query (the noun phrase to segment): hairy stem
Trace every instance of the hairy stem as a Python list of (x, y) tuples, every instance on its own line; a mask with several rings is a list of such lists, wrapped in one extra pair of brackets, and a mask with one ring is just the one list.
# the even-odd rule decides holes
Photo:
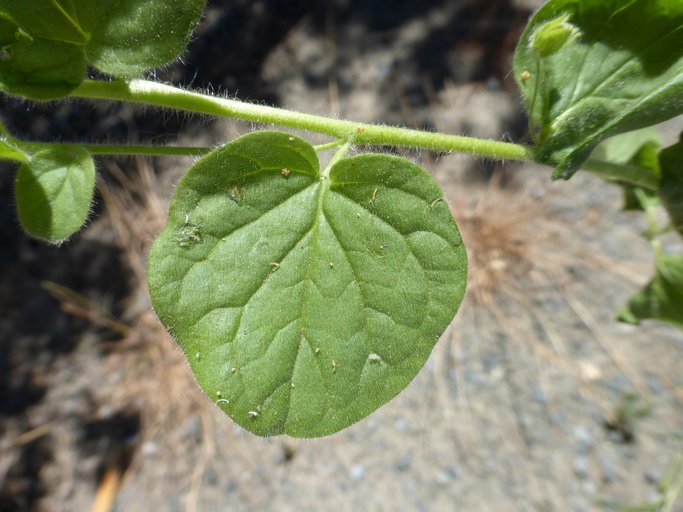
[(127, 145), (89, 144), (71, 143), (21, 142), (14, 139), (18, 146), (27, 151), (32, 152), (47, 149), (62, 147), (77, 146), (87, 150), (93, 155), (139, 155), (162, 156), (202, 156), (207, 154), (214, 148), (208, 147), (180, 146), (161, 146)]
[(338, 139), (327, 143), (314, 146), (314, 149), (319, 152), (319, 151), (323, 151), (328, 149), (332, 149), (340, 146), (344, 144), (346, 142), (342, 139)]
[(325, 178), (329, 177), (330, 172), (332, 168), (339, 160), (345, 156), (351, 147), (353, 142), (351, 137), (350, 139), (344, 142), (342, 146), (338, 149), (328, 163), (325, 169), (321, 175)]
[(171, 108), (212, 115), (231, 117), (266, 124), (273, 124), (325, 134), (338, 138), (346, 139), (353, 134), (355, 144), (371, 144), (401, 146), (443, 151), (453, 151), (469, 153), (492, 158), (533, 161), (535, 157), (534, 148), (522, 145), (387, 126), (353, 122), (227, 99), (185, 90), (168, 85), (144, 80), (120, 81), (94, 81), (86, 80), (71, 93), (72, 97), (125, 101)]
[[(98, 81), (86, 80), (71, 93), (72, 97), (121, 101), (150, 105), (212, 115), (236, 118), (259, 123), (283, 126), (330, 135), (337, 140), (317, 146), (317, 150), (329, 149), (341, 145), (343, 141), (352, 140), (354, 144), (367, 144), (400, 146), (442, 151), (452, 151), (468, 153), (491, 158), (527, 161), (535, 161), (536, 152), (534, 147), (491, 140), (429, 132), (404, 128), (356, 122), (336, 119), (218, 97), (181, 89), (170, 85), (144, 80), (118, 81)], [(645, 168), (590, 159), (581, 168), (609, 180), (620, 180), (654, 191), (658, 190), (659, 178), (650, 170)], [(208, 148), (190, 148), (126, 146), (82, 145), (94, 154), (194, 155), (200, 156), (208, 152)]]

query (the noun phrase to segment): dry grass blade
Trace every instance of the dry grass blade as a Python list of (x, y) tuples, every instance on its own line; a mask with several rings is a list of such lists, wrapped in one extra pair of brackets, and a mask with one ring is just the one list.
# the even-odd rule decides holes
[(51, 294), (54, 298), (60, 302), (60, 306), (63, 311), (72, 315), (81, 317), (98, 326), (113, 330), (125, 337), (130, 333), (130, 327), (117, 319), (86, 297), (66, 287), (50, 281), (44, 281), (41, 286)]
[(16, 448), (26, 444), (28, 444), (41, 437), (49, 433), (51, 428), (54, 426), (55, 422), (49, 422), (44, 424), (43, 424), (36, 427), (19, 435), (13, 440), (10, 443), (11, 446)]
[(91, 512), (110, 512), (113, 507), (115, 499), (121, 485), (122, 479), (122, 474), (118, 467), (109, 467), (106, 471), (99, 484)]

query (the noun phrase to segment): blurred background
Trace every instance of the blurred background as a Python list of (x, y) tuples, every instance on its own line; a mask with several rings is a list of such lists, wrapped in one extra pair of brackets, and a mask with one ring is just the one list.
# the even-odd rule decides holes
[[(652, 250), (639, 234), (646, 226), (640, 214), (621, 211), (621, 191), (583, 172), (568, 182), (550, 182), (550, 168), (528, 164), (486, 161), (463, 155), (398, 150), (430, 171), (441, 186), (463, 233), (470, 260), (469, 290), (459, 314), (440, 340), (425, 368), (407, 390), (367, 419), (335, 435), (323, 439), (258, 438), (236, 426), (200, 392), (180, 351), (152, 313), (145, 283), (146, 253), (153, 238), (161, 231), (174, 184), (193, 161), (188, 158), (99, 158), (97, 195), (88, 227), (61, 247), (48, 246), (22, 234), (12, 198), (14, 168), (3, 164), (0, 180), (0, 511), (386, 511), (581, 511), (606, 510), (683, 510), (672, 496), (683, 471), (683, 335), (676, 328), (649, 322), (638, 328), (618, 323), (614, 314), (652, 275)], [(150, 76), (187, 87), (312, 113), (518, 142), (529, 142), (526, 121), (510, 69), (516, 41), (539, 0), (426, 0), (418, 3), (381, 0), (212, 0), (183, 60)], [(245, 123), (115, 104), (74, 101), (35, 104), (1, 97), (0, 114), (14, 134), (29, 140), (200, 145), (218, 145), (255, 127)], [(661, 127), (666, 141), (673, 141), (683, 126), (681, 118)], [(303, 134), (315, 144), (326, 139)]]

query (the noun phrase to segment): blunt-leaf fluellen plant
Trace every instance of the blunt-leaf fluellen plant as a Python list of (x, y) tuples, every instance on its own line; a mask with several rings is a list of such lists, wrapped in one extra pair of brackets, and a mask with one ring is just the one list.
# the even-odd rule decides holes
[[(238, 424), (259, 435), (324, 436), (362, 419), (398, 394), (418, 373), (464, 298), (468, 260), (458, 228), (436, 182), (426, 171), (402, 157), (370, 153), (347, 157), (351, 147), (372, 144), (466, 152), (492, 158), (540, 162), (555, 168), (553, 178), (569, 178), (581, 168), (623, 187), (626, 207), (642, 210), (651, 222), (645, 236), (653, 242), (656, 266), (654, 279), (618, 315), (631, 324), (650, 317), (683, 326), (683, 254), (666, 253), (656, 237), (671, 229), (683, 234), (683, 141), (665, 149), (649, 126), (683, 114), (683, 3), (679, 0), (549, 0), (532, 16), (515, 50), (514, 71), (526, 107), (533, 146), (334, 119), (223, 98), (139, 78), (143, 71), (168, 64), (182, 52), (205, 7), (203, 0), (0, 0), (0, 90), (31, 100), (82, 98), (128, 102), (241, 119), (329, 135), (331, 141), (316, 147), (300, 137), (278, 131), (254, 131), (215, 149), (201, 148), (38, 142), (21, 141), (1, 127), (0, 158), (17, 162), (16, 193), (19, 221), (29, 234), (56, 244), (76, 233), (87, 219), (95, 183), (93, 156), (110, 154), (201, 155), (177, 186), (166, 227), (153, 244), (149, 257), (148, 280), (153, 306), (164, 325), (182, 347), (201, 387)], [(318, 151), (336, 149), (327, 166), (320, 168)], [(670, 221), (663, 226), (655, 209), (666, 209)], [(86, 80), (89, 67), (108, 79)]]

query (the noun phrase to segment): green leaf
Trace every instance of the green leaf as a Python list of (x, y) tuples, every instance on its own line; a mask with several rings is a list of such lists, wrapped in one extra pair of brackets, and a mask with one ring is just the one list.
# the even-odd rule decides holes
[(619, 320), (637, 325), (642, 319), (653, 319), (671, 323), (683, 327), (683, 255), (675, 254), (661, 254), (657, 256), (655, 277), (643, 290), (631, 298), (628, 307), (619, 313)]
[(254, 132), (225, 145), (198, 161), (180, 182), (170, 208), (168, 224), (153, 245), (149, 257), (149, 287), (156, 313), (184, 350), (201, 387), (234, 421), (258, 435), (288, 434), (299, 438), (329, 435), (361, 419), (397, 395), (415, 377), (458, 308), (465, 290), (467, 267), (465, 250), (455, 223), (435, 181), (422, 169), (400, 157), (370, 154), (340, 159), (327, 176), (320, 172), (316, 152), (305, 140), (280, 132)]
[(514, 62), (515, 75), (523, 94), (534, 137), (538, 147), (538, 160), (556, 166), (554, 178), (569, 178), (579, 168), (599, 142), (609, 136), (655, 124), (683, 113), (683, 3), (679, 0), (550, 0), (532, 17), (517, 46)]
[[(177, 0), (160, 2), (156, 0), (107, 0), (99, 2), (105, 5), (106, 13), (92, 30), (92, 35), (86, 50), (88, 61), (100, 70), (121, 78), (133, 78), (148, 69), (164, 66), (178, 57), (183, 51), (204, 9), (204, 0)], [(93, 0), (81, 0), (79, 9), (84, 10), (90, 8), (90, 23), (93, 27), (100, 14), (100, 10), (91, 8)]]
[(29, 161), (20, 166), (16, 177), (15, 188), (17, 205), (20, 222), (28, 233), (51, 242), (59, 242), (69, 237), (81, 228), (87, 219), (94, 190), (95, 176), (94, 164), (88, 152), (81, 148), (73, 147), (43, 150), (31, 156)]
[(165, 2), (150, 0), (0, 0), (0, 90), (35, 99), (53, 99), (67, 95), (83, 81), (88, 64), (119, 78), (132, 78), (145, 70), (166, 65), (183, 51), (204, 7), (204, 0), (176, 0)]
[[(18, 25), (9, 17), (0, 12), (0, 90), (14, 94), (35, 99), (53, 99), (66, 95), (82, 81), (86, 71), (86, 65), (82, 47), (76, 44), (32, 35)], [(29, 2), (14, 2), (18, 5), (26, 6)], [(0, 1), (0, 9), (4, 9), (4, 2)]]
[(0, 0), (0, 9), (6, 13), (20, 26), (28, 31), (32, 37), (36, 37), (78, 45), (86, 43), (88, 38), (81, 27), (78, 18), (78, 11), (71, 0), (25, 0), (21, 2), (14, 0)]
[(662, 202), (669, 215), (672, 224), (677, 231), (683, 236), (683, 134), (681, 134), (681, 140), (677, 143), (669, 147), (662, 150), (659, 155), (659, 164), (661, 171), (661, 175), (659, 195)]

